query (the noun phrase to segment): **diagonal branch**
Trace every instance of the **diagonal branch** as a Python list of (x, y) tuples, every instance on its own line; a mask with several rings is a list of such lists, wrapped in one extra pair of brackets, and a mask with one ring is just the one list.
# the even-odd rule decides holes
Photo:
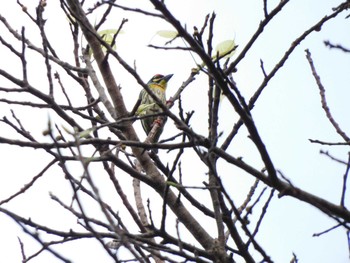
[(350, 139), (346, 134), (340, 127), (333, 117), (327, 104), (325, 93), (325, 89), (321, 81), (320, 77), (317, 73), (312, 59), (310, 51), (307, 49), (305, 51), (308, 62), (309, 62), (312, 73), (315, 79), (320, 91), (321, 101), (322, 107), (324, 110), (328, 119), (335, 129), (338, 134), (342, 137), (345, 142), (350, 142)]

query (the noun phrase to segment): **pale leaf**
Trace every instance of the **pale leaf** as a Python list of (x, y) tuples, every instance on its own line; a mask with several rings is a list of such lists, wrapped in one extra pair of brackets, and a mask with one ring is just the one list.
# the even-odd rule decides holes
[(155, 103), (150, 103), (152, 104), (141, 104), (138, 108), (136, 112), (137, 117), (138, 116), (141, 116), (146, 114), (147, 110), (155, 105)]
[(231, 57), (234, 53), (236, 44), (235, 44), (234, 40), (226, 40), (220, 43), (216, 46), (216, 51), (214, 57), (214, 59), (217, 55), (218, 54), (220, 58), (225, 57)]
[(94, 130), (94, 128), (90, 128), (90, 129), (85, 130), (78, 133), (78, 137), (81, 138), (88, 138), (93, 130)]
[[(111, 45), (115, 34), (118, 33), (118, 34), (122, 34), (125, 32), (121, 31), (123, 30), (119, 31), (115, 29), (106, 29), (97, 32), (101, 37), (107, 44)], [(115, 43), (112, 47), (113, 50), (116, 50), (116, 46)], [(106, 49), (103, 45), (102, 48), (105, 52), (106, 50)], [(90, 48), (90, 57), (92, 54), (92, 52)]]
[(164, 38), (167, 38), (172, 39), (177, 37), (178, 36), (178, 32), (169, 30), (161, 30), (156, 33), (156, 34)]

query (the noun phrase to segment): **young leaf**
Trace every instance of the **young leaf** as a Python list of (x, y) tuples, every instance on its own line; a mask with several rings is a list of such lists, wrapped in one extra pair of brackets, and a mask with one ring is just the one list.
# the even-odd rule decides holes
[(96, 130), (93, 128), (89, 128), (89, 129), (82, 131), (78, 133), (78, 138), (88, 138), (93, 130)]
[(219, 57), (219, 58), (226, 57), (231, 57), (234, 53), (236, 45), (234, 41), (235, 40), (226, 40), (220, 43), (216, 46), (216, 51), (214, 57), (215, 59), (218, 53)]
[(176, 31), (165, 30), (161, 30), (156, 33), (156, 34), (164, 38), (167, 38), (172, 39), (177, 37), (178, 36), (178, 32)]
[(149, 104), (141, 104), (138, 108), (135, 114), (138, 116), (141, 116), (146, 114), (146, 112), (149, 108), (154, 106), (155, 104), (156, 103), (153, 103)]
[[(101, 37), (107, 44), (111, 45), (115, 34), (117, 33), (117, 30), (115, 29), (107, 29), (99, 31), (98, 32), (98, 33)], [(112, 47), (113, 50), (117, 49), (116, 48), (115, 42)], [(124, 33), (122, 30), (118, 32), (118, 34), (122, 34)], [(104, 47), (101, 48), (105, 51), (106, 51), (106, 48)], [(90, 49), (90, 56), (92, 55), (92, 51)]]

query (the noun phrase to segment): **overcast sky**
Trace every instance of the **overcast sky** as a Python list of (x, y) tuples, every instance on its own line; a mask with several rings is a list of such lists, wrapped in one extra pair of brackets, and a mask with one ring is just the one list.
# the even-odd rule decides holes
[[(326, 90), (328, 102), (334, 117), (346, 132), (350, 131), (349, 113), (349, 57), (338, 51), (326, 48), (322, 42), (326, 40), (349, 47), (348, 21), (344, 15), (326, 24), (319, 33), (314, 34), (301, 44), (291, 56), (284, 67), (271, 82), (251, 113), (276, 167), (297, 186), (338, 204), (340, 199), (342, 177), (346, 168), (319, 154), (320, 149), (327, 150), (336, 157), (347, 160), (348, 147), (330, 148), (310, 143), (307, 139), (316, 139), (333, 142), (341, 141), (322, 110), (318, 89), (305, 56), (305, 49), (309, 48)], [(302, 262), (347, 262), (349, 258), (345, 230), (340, 228), (319, 237), (311, 236), (333, 226), (337, 223), (309, 205), (286, 197), (273, 200), (259, 235), (264, 248), (275, 262), (289, 262), (294, 251)], [(266, 30), (261, 38), (243, 60), (234, 76), (238, 86), (247, 101), (264, 79), (260, 67), (260, 58), (264, 61), (265, 69), (268, 73), (276, 64), (293, 41), (307, 29), (327, 14), (343, 1), (291, 0)], [(159, 19), (118, 11), (107, 22), (103, 29), (118, 28), (123, 18), (129, 18), (117, 43), (117, 51), (131, 64), (135, 63), (138, 71), (145, 82), (156, 73), (173, 74), (167, 93), (169, 97), (180, 86), (196, 63), (189, 53), (172, 51), (166, 52), (148, 48), (148, 44), (160, 45), (166, 41), (156, 33), (160, 30), (174, 30)], [(202, 27), (205, 15), (214, 11), (217, 15), (215, 26), (214, 44), (233, 38), (238, 46), (237, 55), (253, 35), (262, 17), (262, 0), (239, 1), (225, 0), (212, 1), (204, 0), (190, 1), (166, 1), (168, 7), (191, 33), (193, 26)], [(77, 223), (75, 219), (61, 215), (65, 212), (50, 200), (49, 191), (64, 198), (65, 184), (58, 168), (54, 168), (34, 189), (5, 206), (25, 216), (60, 227), (66, 228)], [(44, 153), (0, 144), (0, 153), (2, 164), (0, 179), (0, 201), (17, 191), (43, 168), (48, 160)], [(47, 34), (59, 56), (73, 64), (69, 26), (57, 0), (48, 0), (45, 12)], [(21, 256), (17, 237), (21, 238), (29, 255), (40, 247), (30, 240), (11, 219), (0, 213), (0, 262), (20, 262)], [(189, 86), (183, 95), (184, 109), (195, 110), (192, 127), (207, 133), (206, 110), (200, 102), (206, 82), (205, 76), (200, 76), (195, 85)], [(83, 241), (59, 247), (74, 262), (111, 262), (107, 254), (92, 241)], [(25, 25), (26, 37), (39, 46), (41, 42), (38, 31), (25, 16), (15, 1), (1, 1), (0, 12), (18, 32)], [(41, 135), (47, 126), (48, 117), (55, 119), (47, 110), (36, 110), (34, 115), (20, 107), (13, 107), (26, 126), (33, 130), (33, 135), (42, 140), (49, 140)], [(132, 78), (115, 62), (115, 72), (129, 110), (137, 99), (140, 88)], [(242, 134), (235, 140), (230, 150), (238, 156), (242, 156), (247, 163), (258, 163), (255, 152), (246, 135)], [(42, 59), (28, 54), (30, 81), (38, 87), (47, 88)], [(253, 180), (249, 176), (244, 180), (231, 175), (222, 178), (227, 184), (231, 184), (238, 204), (243, 199)], [(0, 46), (0, 67), (21, 76), (20, 64), (4, 47)], [(224, 135), (232, 128), (231, 116), (224, 114), (231, 106), (224, 100), (221, 106), (220, 129)], [(188, 184), (194, 184), (205, 180), (205, 170), (200, 167), (192, 170), (200, 174), (197, 179), (186, 178)], [(36, 0), (21, 0), (31, 14), (35, 15)], [(45, 253), (31, 262), (60, 262)], [(8, 106), (0, 104), (1, 116), (12, 116)], [(10, 137), (11, 130), (0, 125), (0, 137)], [(164, 137), (173, 134), (174, 126), (170, 121), (165, 128)], [(134, 6), (150, 8), (146, 0), (131, 1)], [(9, 36), (4, 26), (0, 23), (0, 36)], [(0, 87), (9, 87), (7, 82), (0, 76)], [(191, 170), (191, 160), (184, 160), (184, 166)], [(90, 18), (92, 23), (99, 20), (98, 14)], [(270, 8), (280, 1), (268, 1)], [(227, 165), (223, 163), (219, 166), (224, 172)], [(143, 134), (139, 124), (135, 124), (143, 138)], [(74, 82), (64, 79), (66, 86)], [(79, 103), (79, 95), (72, 101)], [(130, 1), (117, 1), (126, 5)], [(93, 212), (99, 213), (97, 208), (91, 208)], [(16, 41), (15, 48), (21, 47)]]

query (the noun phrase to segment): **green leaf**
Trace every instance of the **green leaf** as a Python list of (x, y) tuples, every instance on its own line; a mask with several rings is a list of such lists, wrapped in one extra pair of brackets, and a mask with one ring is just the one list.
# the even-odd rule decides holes
[(95, 128), (89, 128), (89, 129), (82, 131), (78, 133), (78, 138), (88, 138), (91, 133)]
[(226, 40), (220, 43), (216, 46), (215, 54), (213, 58), (216, 58), (217, 54), (219, 55), (219, 58), (226, 57), (232, 57), (235, 52), (234, 52), (236, 48), (236, 44), (235, 44), (234, 40)]
[(161, 30), (156, 33), (156, 34), (164, 38), (174, 39), (175, 38), (178, 36), (178, 32), (177, 31), (165, 30)]
[(122, 30), (120, 31), (119, 32), (115, 29), (106, 29), (104, 30), (98, 31), (98, 33), (106, 43), (111, 44), (113, 39), (114, 35), (118, 32), (118, 34), (123, 34), (124, 32)]
[[(110, 45), (112, 44), (113, 38), (116, 33), (121, 34), (125, 33), (121, 30), (122, 31), (119, 31), (115, 29), (106, 29), (97, 32), (106, 43)], [(113, 50), (116, 50), (116, 45), (115, 43), (112, 47)], [(103, 51), (106, 51), (106, 49), (103, 45), (102, 47)], [(90, 51), (89, 55), (91, 56), (92, 54), (91, 48)]]
[[(98, 33), (105, 42), (110, 45), (112, 44), (113, 38), (117, 32), (117, 30), (115, 29), (105, 29), (107, 30), (102, 30), (98, 32)], [(116, 45), (114, 44), (112, 47), (113, 51), (114, 50), (116, 49)], [(119, 31), (118, 35), (119, 34), (124, 32), (120, 31)], [(103, 49), (105, 50), (104, 46)]]
[(138, 108), (135, 114), (138, 116), (142, 116), (146, 114), (147, 110), (155, 105), (155, 103), (150, 103), (152, 104), (141, 104)]

